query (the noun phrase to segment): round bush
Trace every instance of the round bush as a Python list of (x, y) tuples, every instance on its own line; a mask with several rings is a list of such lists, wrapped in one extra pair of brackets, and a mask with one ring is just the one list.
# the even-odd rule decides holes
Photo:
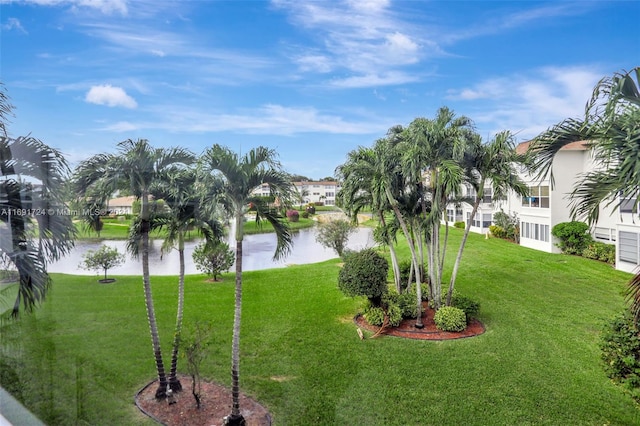
[(296, 210), (288, 210), (287, 209), (286, 214), (287, 217), (290, 222), (298, 222), (299, 220), (299, 212)]
[(463, 310), (452, 306), (444, 306), (437, 311), (434, 317), (434, 321), (438, 329), (445, 331), (452, 331), (456, 332), (463, 331), (466, 327), (466, 316)]
[(346, 257), (343, 268), (340, 270), (338, 280), (338, 288), (347, 296), (365, 296), (376, 306), (380, 306), (381, 298), (388, 290), (387, 284), (388, 262), (373, 249), (366, 249), (359, 252), (351, 253)]
[(601, 355), (606, 373), (614, 382), (619, 384), (638, 402), (640, 402), (640, 332), (635, 324), (632, 316), (628, 310), (608, 322), (602, 331), (600, 343)]

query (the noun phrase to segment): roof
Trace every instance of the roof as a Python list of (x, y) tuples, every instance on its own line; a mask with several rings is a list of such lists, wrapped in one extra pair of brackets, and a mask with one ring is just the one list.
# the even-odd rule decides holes
[[(584, 151), (588, 149), (588, 141), (575, 141), (577, 142), (572, 142), (562, 147), (560, 151)], [(527, 152), (529, 148), (532, 141), (527, 141), (521, 143), (516, 146), (516, 153), (523, 154)]]
[(121, 206), (126, 206), (131, 207), (134, 200), (135, 200), (135, 196), (127, 196), (123, 197), (119, 197), (115, 198), (109, 200), (108, 203), (110, 207)]

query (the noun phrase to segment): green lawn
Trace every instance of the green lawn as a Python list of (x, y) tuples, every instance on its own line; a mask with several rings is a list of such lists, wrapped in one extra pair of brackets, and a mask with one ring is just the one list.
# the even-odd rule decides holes
[[(416, 341), (390, 337), (359, 340), (352, 318), (362, 302), (342, 296), (335, 285), (340, 261), (245, 273), (241, 354), (241, 388), (269, 408), (277, 425), (640, 425), (640, 412), (629, 396), (609, 381), (601, 368), (597, 343), (602, 323), (624, 307), (622, 291), (629, 276), (604, 264), (576, 257), (543, 253), (472, 233), (459, 275), (458, 289), (481, 303), (480, 317), (488, 331), (479, 337), (444, 342)], [(141, 277), (121, 277), (112, 285), (97, 284), (96, 278), (56, 274), (49, 298), (39, 310), (1, 328), (2, 358), (19, 373), (22, 401), (48, 424), (152, 425), (138, 413), (132, 402), (134, 393), (154, 377), (155, 369), (146, 318)], [(234, 276), (227, 274), (223, 283), (206, 283), (203, 276), (189, 276), (186, 281), (185, 323), (201, 319), (212, 320), (214, 331), (209, 358), (204, 365), (204, 376), (229, 386)], [(164, 353), (167, 357), (175, 315), (177, 278), (153, 277), (152, 282)], [(452, 239), (458, 241), (462, 231), (451, 229)]]

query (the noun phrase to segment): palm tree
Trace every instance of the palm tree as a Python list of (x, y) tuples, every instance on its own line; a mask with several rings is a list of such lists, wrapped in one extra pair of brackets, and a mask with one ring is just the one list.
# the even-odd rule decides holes
[[(475, 217), (482, 199), (482, 194), (486, 183), (490, 183), (493, 193), (494, 200), (504, 198), (508, 191), (513, 191), (522, 197), (528, 194), (527, 187), (519, 178), (515, 166), (520, 160), (515, 151), (515, 143), (512, 134), (508, 131), (499, 132), (488, 144), (482, 144), (479, 138), (471, 138), (467, 151), (467, 170), (468, 182), (473, 186), (477, 194), (472, 206), (471, 218)], [(459, 267), (466, 242), (470, 231), (471, 221), (468, 221), (466, 225), (453, 268), (446, 300), (446, 305), (451, 305), (451, 300)]]
[[(600, 80), (595, 87), (591, 98), (586, 105), (584, 117), (576, 119), (569, 118), (554, 126), (535, 138), (529, 148), (533, 169), (538, 171), (539, 176), (551, 176), (553, 185), (552, 164), (556, 153), (571, 142), (584, 141), (593, 153), (594, 170), (583, 175), (569, 195), (572, 204), (571, 211), (572, 217), (585, 218), (590, 225), (597, 222), (601, 205), (619, 208), (624, 199), (640, 200), (640, 66), (628, 72), (616, 73), (611, 77), (606, 77)], [(636, 322), (640, 321), (640, 272), (629, 283), (628, 298)]]
[(64, 200), (64, 183), (69, 171), (66, 161), (62, 155), (39, 140), (29, 136), (12, 139), (5, 135), (0, 138), (0, 255), (11, 263), (17, 270), (19, 278), (18, 292), (12, 311), (12, 316), (18, 316), (21, 302), (25, 310), (31, 310), (45, 298), (50, 282), (46, 269), (47, 263), (58, 259), (71, 251), (76, 232)]
[(45, 298), (50, 282), (46, 269), (47, 263), (59, 259), (71, 250), (75, 236), (75, 230), (64, 201), (64, 184), (69, 172), (68, 164), (61, 153), (31, 136), (12, 138), (7, 133), (8, 118), (12, 113), (12, 106), (0, 82), (0, 258), (17, 268), (19, 281), (18, 293), (11, 312), (13, 317), (18, 317), (21, 303), (25, 310), (31, 310)]
[(376, 155), (372, 148), (360, 147), (348, 153), (346, 162), (336, 168), (335, 174), (341, 182), (341, 189), (336, 197), (342, 209), (356, 222), (358, 213), (364, 208), (370, 207), (374, 215), (380, 222), (378, 234), (382, 243), (389, 247), (396, 289), (400, 294), (402, 290), (400, 279), (400, 272), (398, 260), (394, 245), (397, 226), (393, 227), (388, 224), (385, 214), (389, 206), (386, 194), (382, 186), (382, 181)]
[(254, 148), (241, 157), (228, 148), (216, 144), (205, 151), (201, 159), (201, 169), (210, 179), (204, 186), (211, 189), (205, 201), (219, 200), (233, 217), (235, 222), (236, 257), (235, 278), (235, 299), (231, 370), (232, 382), (232, 412), (226, 419), (226, 424), (235, 425), (244, 424), (244, 417), (240, 414), (239, 387), (239, 368), (240, 354), (239, 350), (242, 297), (242, 253), (244, 216), (249, 208), (255, 210), (257, 223), (266, 219), (275, 229), (277, 241), (274, 259), (280, 258), (288, 254), (292, 244), (290, 232), (280, 213), (272, 208), (263, 197), (252, 195), (252, 190), (263, 184), (268, 184), (272, 195), (286, 201), (292, 199), (293, 191), (290, 176), (282, 171), (274, 150), (263, 147)]
[(167, 381), (163, 362), (151, 289), (149, 267), (149, 246), (150, 214), (149, 196), (153, 183), (166, 178), (169, 172), (175, 171), (175, 167), (191, 164), (194, 160), (193, 154), (181, 148), (153, 148), (147, 140), (141, 139), (136, 141), (128, 139), (117, 144), (118, 154), (99, 154), (84, 161), (77, 168), (75, 180), (77, 193), (82, 195), (96, 187), (105, 194), (111, 194), (119, 185), (128, 184), (132, 193), (141, 202), (141, 210), (139, 216), (138, 229), (134, 229), (131, 235), (140, 235), (138, 242), (142, 253), (142, 266), (145, 301), (159, 383), (155, 398), (161, 399), (166, 397)]
[[(440, 224), (449, 200), (458, 194), (464, 178), (464, 170), (462, 163), (464, 152), (469, 139), (473, 137), (472, 124), (471, 120), (463, 116), (457, 118), (453, 112), (444, 106), (438, 110), (435, 119), (417, 118), (408, 126), (404, 143), (401, 149), (403, 153), (402, 162), (404, 172), (413, 186), (419, 187), (427, 175), (425, 193), (421, 198), (421, 208), (424, 216), (425, 236), (427, 243), (427, 256), (429, 275), (430, 295), (436, 309), (441, 305), (441, 281), (446, 240), (443, 245), (440, 236)], [(427, 201), (430, 201), (430, 209), (427, 209)]]
[(211, 210), (200, 204), (200, 196), (197, 191), (196, 170), (191, 168), (183, 169), (178, 168), (168, 173), (168, 180), (161, 181), (152, 187), (151, 192), (155, 199), (161, 199), (165, 201), (169, 210), (168, 214), (159, 213), (151, 219), (151, 229), (167, 229), (167, 234), (162, 246), (162, 254), (166, 253), (174, 247), (177, 247), (179, 258), (178, 302), (170, 369), (168, 380), (170, 389), (174, 391), (182, 391), (182, 386), (177, 376), (177, 362), (181, 336), (184, 300), (185, 259), (184, 254), (186, 234), (192, 231), (197, 231), (202, 235), (207, 243), (213, 243), (224, 236), (223, 224), (213, 214), (207, 215)]

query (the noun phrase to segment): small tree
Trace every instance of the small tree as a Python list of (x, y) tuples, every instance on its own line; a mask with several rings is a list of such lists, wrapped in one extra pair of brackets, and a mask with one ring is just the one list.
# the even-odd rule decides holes
[(214, 281), (217, 281), (218, 275), (229, 270), (233, 264), (235, 258), (233, 252), (226, 243), (219, 241), (217, 243), (211, 244), (202, 243), (195, 247), (194, 251), (192, 256), (196, 267), (198, 270), (212, 277)]
[(99, 281), (104, 282), (110, 281), (107, 278), (107, 271), (112, 268), (122, 265), (125, 260), (125, 255), (118, 252), (117, 248), (112, 248), (103, 244), (98, 250), (88, 250), (83, 256), (83, 261), (80, 265), (83, 269), (90, 270), (104, 270), (104, 278)]
[(552, 235), (556, 237), (560, 240), (557, 246), (561, 249), (563, 253), (581, 255), (584, 250), (593, 239), (589, 233), (589, 226), (583, 222), (574, 221), (570, 222), (565, 222), (555, 225), (552, 230)]
[(344, 251), (350, 235), (355, 231), (355, 227), (349, 222), (345, 220), (334, 220), (320, 225), (315, 240), (325, 247), (332, 249), (341, 257), (342, 257)]
[(201, 381), (200, 368), (203, 361), (208, 355), (208, 347), (210, 343), (211, 325), (208, 323), (195, 322), (193, 329), (187, 332), (181, 341), (182, 351), (184, 357), (186, 358), (187, 370), (192, 379), (191, 391), (196, 403), (196, 408), (200, 410), (202, 393), (201, 388)]
[(373, 249), (366, 249), (359, 252), (351, 253), (346, 259), (343, 268), (340, 270), (338, 280), (338, 287), (346, 296), (366, 296), (374, 306), (380, 306), (382, 297), (388, 290), (387, 284), (388, 264), (385, 258), (380, 255)]

